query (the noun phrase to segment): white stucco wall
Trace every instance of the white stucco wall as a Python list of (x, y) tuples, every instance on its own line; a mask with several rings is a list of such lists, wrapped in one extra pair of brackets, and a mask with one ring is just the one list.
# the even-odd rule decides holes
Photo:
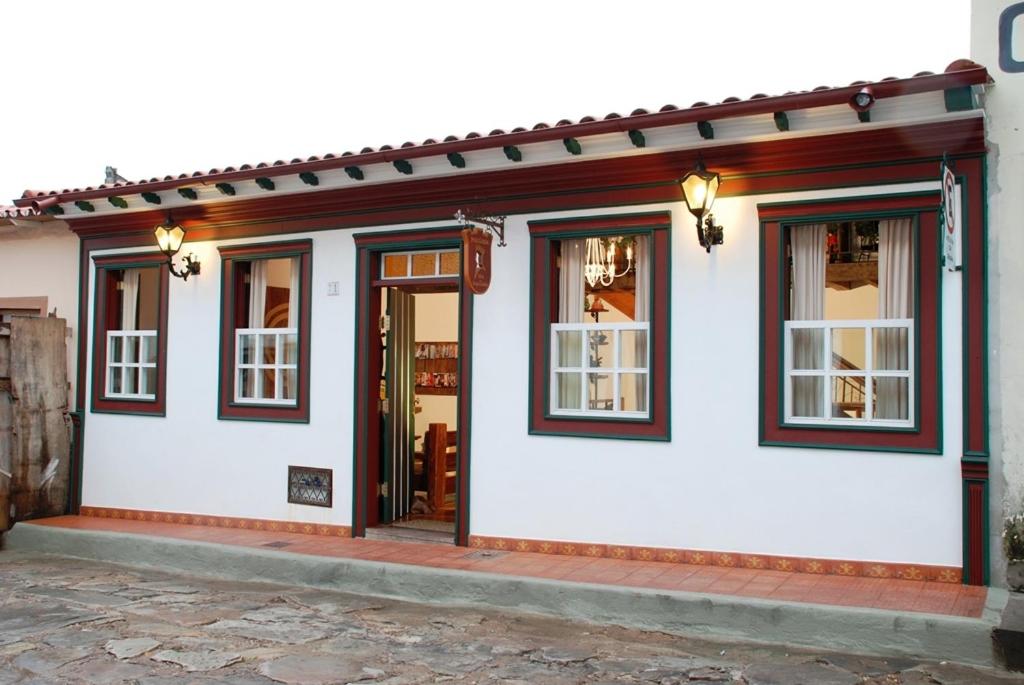
[[(995, 562), (993, 579), (1001, 581), (1000, 548), (1003, 515), (1024, 512), (1024, 391), (1024, 308), (1021, 304), (1021, 295), (1024, 291), (1024, 195), (1020, 188), (1024, 177), (1024, 135), (1021, 114), (1024, 109), (1024, 73), (1007, 73), (999, 65), (998, 26), (999, 18), (1004, 9), (1020, 3), (1007, 0), (972, 0), (971, 58), (987, 67), (995, 83), (986, 90), (985, 101), (989, 150), (988, 160), (989, 282), (989, 389), (992, 461), (991, 466), (991, 546)], [(1024, 60), (1024, 19), (1023, 15), (1015, 21), (1012, 55), (1017, 60)]]
[[(726, 243), (708, 255), (695, 243), (691, 216), (681, 205), (667, 204), (560, 213), (573, 216), (670, 209), (672, 213), (672, 441), (665, 443), (527, 435), (529, 242), (526, 221), (560, 214), (516, 216), (507, 219), (508, 247), (495, 249), (492, 286), (474, 305), (471, 534), (951, 565), (961, 564), (960, 395), (960, 274), (943, 274), (944, 456), (758, 447), (758, 244), (756, 203), (938, 188), (938, 183), (722, 199), (714, 212), (726, 229)], [(90, 414), (87, 431), (83, 504), (343, 524), (351, 523), (354, 246), (351, 231), (326, 231), (295, 235), (313, 239), (311, 418), (308, 425), (216, 420), (219, 263), (214, 243), (189, 244), (203, 262), (203, 275), (185, 282), (171, 279), (169, 319), (167, 418)], [(334, 508), (326, 509), (286, 504), (285, 476), (288, 463), (335, 469)], [(327, 296), (329, 281), (341, 282), (340, 296)], [(372, 230), (425, 228), (429, 223)]]
[(55, 310), (58, 317), (65, 319), (71, 335), (67, 338), (68, 352), (69, 407), (75, 409), (75, 384), (77, 376), (78, 304), (79, 287), (78, 278), (79, 240), (64, 221), (35, 222), (19, 220), (17, 224), (0, 226), (0, 298), (38, 297), (45, 296), (49, 313)]

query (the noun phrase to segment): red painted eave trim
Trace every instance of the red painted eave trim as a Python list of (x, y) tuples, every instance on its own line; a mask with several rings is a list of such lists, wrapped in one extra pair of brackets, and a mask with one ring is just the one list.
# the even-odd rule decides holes
[(278, 176), (442, 155), (455, 152), (462, 153), (511, 145), (520, 145), (561, 140), (567, 137), (581, 137), (686, 124), (785, 111), (791, 111), (843, 104), (865, 86), (870, 86), (876, 99), (881, 99), (990, 83), (991, 79), (983, 66), (951, 72), (857, 84), (850, 86), (803, 92), (608, 119), (512, 133), (507, 133), (358, 154), (336, 156), (332, 158), (192, 176), (184, 175), (157, 181), (120, 184), (109, 187), (40, 195), (37, 191), (26, 191), (24, 196), (14, 201), (16, 206), (23, 207), (42, 197), (58, 197), (61, 203), (120, 195), (167, 190), (196, 185), (249, 180), (264, 176)]

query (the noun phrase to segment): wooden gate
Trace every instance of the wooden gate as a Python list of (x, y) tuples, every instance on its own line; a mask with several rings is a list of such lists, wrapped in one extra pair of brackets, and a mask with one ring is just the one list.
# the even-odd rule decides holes
[(63, 319), (17, 317), (0, 324), (0, 534), (18, 521), (66, 513), (70, 465), (70, 420), (68, 414), (67, 352), (65, 342), (66, 323)]

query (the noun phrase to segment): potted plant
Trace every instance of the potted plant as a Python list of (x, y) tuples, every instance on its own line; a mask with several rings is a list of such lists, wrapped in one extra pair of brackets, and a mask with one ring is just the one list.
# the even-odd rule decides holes
[(1007, 580), (1010, 590), (1019, 592), (1024, 591), (1024, 513), (1018, 513), (1007, 518), (1004, 525), (1003, 538), (1003, 545), (1007, 563)]

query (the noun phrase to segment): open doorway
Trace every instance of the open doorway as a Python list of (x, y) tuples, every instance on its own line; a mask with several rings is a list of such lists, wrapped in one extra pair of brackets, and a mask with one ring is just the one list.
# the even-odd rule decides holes
[(468, 520), (469, 336), (471, 331), (472, 299), (461, 291), (461, 255), (456, 232), (450, 245), (402, 245), (403, 249), (361, 249), (363, 272), (357, 314), (357, 389), (353, 536), (468, 544)]
[(382, 483), (386, 484), (379, 499), (379, 522), (387, 531), (376, 530), (374, 537), (404, 538), (421, 540), (452, 541), (455, 535), (458, 426), (459, 294), (452, 287), (436, 286), (418, 287), (381, 287), (382, 327), (381, 420), (382, 433), (379, 454)]

